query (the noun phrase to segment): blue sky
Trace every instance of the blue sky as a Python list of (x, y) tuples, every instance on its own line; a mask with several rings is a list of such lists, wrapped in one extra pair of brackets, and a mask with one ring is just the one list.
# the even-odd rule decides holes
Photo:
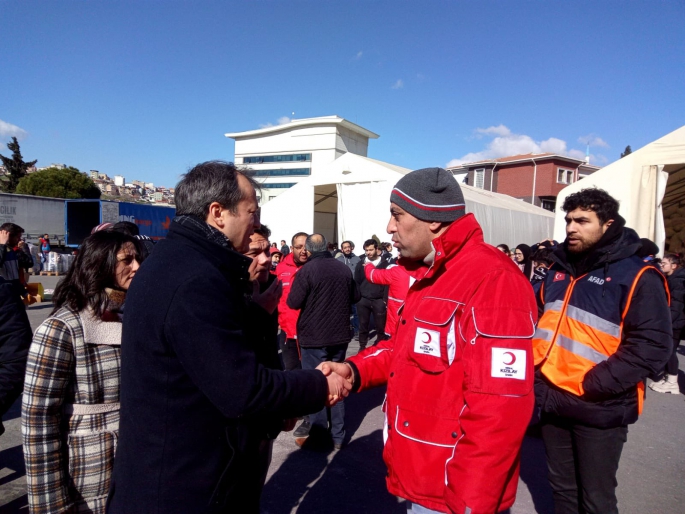
[(601, 165), (614, 161), (629, 143), (634, 150), (685, 124), (685, 1), (546, 1), (448, 2), (426, 1), (297, 1), (189, 2), (173, 1), (103, 2), (15, 2), (0, 0), (2, 54), (0, 60), (0, 154), (9, 155), (5, 145), (13, 134), (19, 137), (25, 159), (38, 159), (38, 166), (60, 163), (170, 186), (193, 164), (210, 159), (233, 160), (234, 144), (223, 133), (255, 129), (280, 120), (337, 114), (381, 135), (369, 144), (369, 156), (411, 169), (533, 151), (558, 151), (573, 155), (585, 154), (585, 141), (591, 141), (592, 162)]

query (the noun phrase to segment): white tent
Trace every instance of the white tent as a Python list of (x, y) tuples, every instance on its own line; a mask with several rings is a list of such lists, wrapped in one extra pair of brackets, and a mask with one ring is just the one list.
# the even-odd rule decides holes
[[(671, 220), (684, 219), (683, 213), (685, 206), (685, 126), (676, 130), (577, 182), (563, 189), (557, 197), (557, 210), (554, 229), (555, 240), (563, 240), (565, 236), (564, 213), (561, 208), (564, 200), (568, 195), (589, 187), (597, 187), (607, 191), (620, 202), (620, 213), (626, 220), (628, 226), (636, 230), (639, 235), (650, 239), (656, 243), (663, 253), (667, 239), (673, 242), (670, 246), (671, 251), (677, 251), (685, 236), (685, 227)], [(666, 225), (663, 219), (666, 213)]]
[[(389, 219), (389, 200), (392, 189), (399, 179), (411, 170), (347, 152), (331, 163), (319, 173), (302, 181), (274, 199), (262, 206), (261, 220), (272, 230), (272, 240), (289, 240), (297, 232), (319, 232), (332, 241), (352, 240), (358, 245), (375, 234), (382, 242), (391, 240), (385, 229)], [(552, 213), (508, 196), (462, 185), (467, 212), (473, 212), (483, 228), (485, 240), (494, 245), (504, 243), (512, 246), (524, 242), (529, 244), (551, 237), (555, 217)]]

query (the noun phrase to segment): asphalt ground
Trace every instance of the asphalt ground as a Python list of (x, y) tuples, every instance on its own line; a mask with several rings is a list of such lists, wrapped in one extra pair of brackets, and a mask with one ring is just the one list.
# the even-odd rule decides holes
[[(386, 469), (382, 460), (383, 387), (351, 396), (346, 401), (346, 416), (347, 444), (341, 451), (334, 451), (332, 446), (300, 450), (291, 433), (282, 433), (274, 443), (272, 462), (262, 498), (262, 514), (297, 514), (405, 513), (405, 502), (387, 493), (385, 486)], [(618, 490), (619, 508), (622, 514), (679, 514), (685, 512), (685, 442), (681, 439), (685, 433), (685, 396), (655, 393), (648, 389), (644, 413), (637, 423), (629, 427), (628, 441), (624, 448), (618, 474)], [(4, 417), (6, 432), (0, 439), (0, 513), (28, 513), (20, 428), (20, 401)], [(547, 482), (544, 448), (540, 439), (526, 436), (522, 449), (521, 470), (517, 500), (510, 514), (553, 514), (551, 491)], [(47, 317), (51, 309), (50, 303), (32, 305), (28, 310), (29, 318), (34, 329)], [(54, 289), (58, 277), (32, 277), (32, 281), (41, 281), (46, 289)], [(349, 346), (348, 355), (356, 353), (359, 345), (353, 341)], [(681, 392), (685, 392), (685, 374), (680, 371)], [(681, 368), (685, 370), (685, 356), (679, 355)]]

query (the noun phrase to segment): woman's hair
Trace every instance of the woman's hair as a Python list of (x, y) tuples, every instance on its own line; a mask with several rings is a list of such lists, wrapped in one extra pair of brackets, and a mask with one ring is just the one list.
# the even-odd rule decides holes
[(65, 306), (79, 312), (89, 306), (99, 318), (107, 308), (109, 300), (105, 288), (117, 288), (116, 274), (117, 260), (117, 254), (126, 243), (130, 243), (138, 254), (134, 238), (123, 233), (109, 230), (97, 232), (87, 237), (83, 242), (73, 262), (62, 281), (58, 284), (53, 296), (54, 309), (52, 313)]
[(671, 263), (681, 267), (683, 266), (683, 259), (680, 254), (672, 253), (668, 253), (663, 256), (662, 260), (665, 259), (669, 260)]
[(508, 246), (505, 244), (500, 244), (495, 247), (501, 250), (508, 255), (510, 254), (510, 250)]

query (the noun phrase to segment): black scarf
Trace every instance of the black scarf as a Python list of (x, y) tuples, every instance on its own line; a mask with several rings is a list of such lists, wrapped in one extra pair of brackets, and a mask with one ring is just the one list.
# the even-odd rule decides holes
[(203, 235), (208, 240), (225, 248), (233, 249), (233, 245), (230, 241), (224, 234), (214, 227), (210, 225), (203, 220), (193, 215), (180, 215), (175, 217), (173, 221), (187, 228)]

